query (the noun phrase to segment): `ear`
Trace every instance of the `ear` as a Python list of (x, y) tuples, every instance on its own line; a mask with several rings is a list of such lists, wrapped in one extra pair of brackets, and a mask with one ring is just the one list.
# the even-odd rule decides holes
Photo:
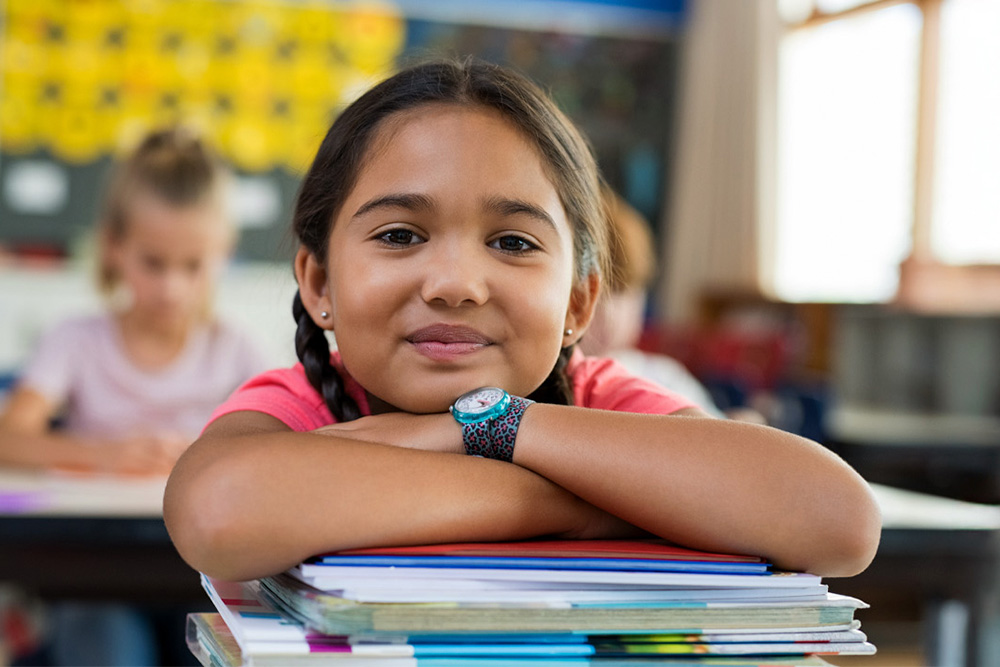
[(103, 223), (99, 225), (99, 229), (97, 236), (98, 251), (102, 260), (109, 262), (117, 262), (119, 258), (120, 252), (121, 240), (112, 238), (105, 225)]
[[(333, 305), (331, 300), (327, 283), (327, 272), (325, 266), (319, 262), (315, 255), (304, 246), (300, 246), (296, 254), (294, 262), (295, 275), (303, 305), (319, 328), (333, 330)], [(322, 316), (323, 311), (327, 313), (327, 318)]]
[(565, 330), (573, 333), (564, 335), (563, 346), (567, 347), (577, 342), (583, 335), (593, 318), (597, 302), (600, 295), (601, 283), (599, 274), (591, 273), (585, 280), (577, 283), (572, 290), (565, 323)]

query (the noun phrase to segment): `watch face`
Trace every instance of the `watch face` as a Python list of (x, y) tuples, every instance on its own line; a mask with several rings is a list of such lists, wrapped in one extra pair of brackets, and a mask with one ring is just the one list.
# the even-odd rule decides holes
[(455, 404), (455, 409), (463, 413), (473, 416), (485, 413), (501, 402), (505, 396), (505, 392), (501, 389), (494, 387), (486, 387), (465, 394), (458, 399)]

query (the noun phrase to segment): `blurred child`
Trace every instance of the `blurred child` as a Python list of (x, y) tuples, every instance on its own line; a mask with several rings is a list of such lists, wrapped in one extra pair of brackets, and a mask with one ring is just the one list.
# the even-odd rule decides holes
[[(67, 319), (44, 334), (0, 416), (0, 465), (73, 468), (114, 472), (167, 474), (179, 455), (196, 436), (213, 409), (242, 381), (260, 369), (263, 361), (248, 337), (211, 316), (212, 289), (233, 245), (235, 233), (223, 210), (225, 171), (203, 142), (179, 128), (151, 133), (113, 175), (99, 227), (99, 286), (108, 299), (108, 309), (101, 314)], [(63, 428), (53, 429), (51, 424), (60, 415)]]
[(637, 348), (642, 331), (649, 287), (655, 275), (656, 263), (654, 239), (648, 225), (639, 212), (608, 187), (603, 187), (602, 192), (612, 232), (611, 247), (612, 270), (608, 278), (608, 288), (599, 301), (593, 319), (586, 335), (580, 342), (580, 347), (587, 355), (612, 357), (633, 373), (651, 380), (688, 398), (708, 413), (718, 417), (723, 416), (706, 389), (680, 362), (666, 355), (647, 353)]
[[(103, 313), (64, 320), (44, 334), (0, 416), (0, 465), (40, 468), (65, 468), (114, 473), (166, 475), (206, 421), (212, 410), (241, 382), (261, 369), (262, 359), (249, 337), (212, 317), (213, 288), (234, 244), (235, 232), (224, 211), (225, 169), (202, 141), (180, 128), (151, 133), (113, 173), (99, 225), (99, 283), (109, 305)], [(56, 664), (143, 664), (156, 662), (150, 627), (142, 615), (124, 606), (63, 604), (54, 606), (52, 657)]]
[(607, 186), (602, 191), (612, 232), (611, 253), (613, 267), (608, 280), (608, 289), (599, 300), (594, 317), (586, 336), (580, 342), (581, 349), (588, 355), (611, 357), (636, 374), (688, 398), (709, 415), (765, 424), (765, 417), (755, 409), (740, 407), (728, 409), (723, 413), (715, 404), (709, 392), (688, 370), (683, 364), (668, 355), (643, 351), (637, 347), (642, 331), (649, 287), (654, 277), (656, 266), (655, 243), (649, 226), (641, 214)]

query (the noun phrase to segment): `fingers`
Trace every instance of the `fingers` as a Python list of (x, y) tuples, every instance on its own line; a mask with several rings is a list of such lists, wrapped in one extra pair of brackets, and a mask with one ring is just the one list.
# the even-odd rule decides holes
[(119, 442), (108, 451), (109, 457), (107, 469), (112, 472), (135, 474), (168, 474), (180, 456), (186, 449), (190, 443), (187, 439), (174, 434), (161, 434), (157, 435), (130, 439)]

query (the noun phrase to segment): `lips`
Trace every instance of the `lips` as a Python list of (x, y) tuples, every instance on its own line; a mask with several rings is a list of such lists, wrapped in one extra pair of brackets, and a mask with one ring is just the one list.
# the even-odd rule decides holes
[(476, 352), (491, 345), (495, 342), (484, 334), (473, 328), (457, 325), (436, 324), (415, 331), (406, 338), (420, 354), (436, 361), (450, 361)]

